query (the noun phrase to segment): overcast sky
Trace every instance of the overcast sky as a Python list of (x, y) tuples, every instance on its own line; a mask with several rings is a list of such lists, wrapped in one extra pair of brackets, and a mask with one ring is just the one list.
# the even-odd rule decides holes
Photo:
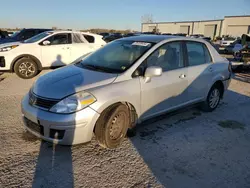
[(0, 5), (1, 9), (0, 14), (0, 27), (8, 27), (12, 28), (19, 27), (45, 27), (50, 28), (54, 26), (61, 28), (83, 29), (96, 28), (121, 29), (129, 29), (140, 30), (141, 26), (141, 17), (146, 14), (152, 14), (154, 21), (175, 21), (194, 20), (217, 19), (221, 19), (225, 16), (230, 15), (242, 15), (246, 14), (250, 15), (250, 0), (87, 0), (41, 0), (2, 0)]

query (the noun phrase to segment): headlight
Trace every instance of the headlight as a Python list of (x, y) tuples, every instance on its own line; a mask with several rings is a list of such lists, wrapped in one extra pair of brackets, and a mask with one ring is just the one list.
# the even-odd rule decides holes
[(15, 48), (19, 46), (17, 45), (11, 45), (13, 46), (8, 46), (0, 48), (0, 52), (3, 52), (10, 51), (10, 50)]
[(53, 106), (50, 110), (52, 112), (59, 113), (63, 113), (65, 114), (75, 112), (83, 109), (90, 105), (96, 101), (96, 98), (89, 93), (85, 92), (81, 92), (77, 93), (65, 98)]

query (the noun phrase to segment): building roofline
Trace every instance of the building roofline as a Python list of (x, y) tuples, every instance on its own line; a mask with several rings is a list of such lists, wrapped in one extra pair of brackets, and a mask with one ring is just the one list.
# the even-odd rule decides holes
[(250, 15), (238, 15), (234, 16), (225, 16), (225, 18), (238, 17), (250, 17)]
[(186, 23), (201, 22), (209, 22), (218, 21), (222, 21), (225, 19), (216, 19), (214, 20), (200, 20), (186, 21), (179, 21), (165, 22), (160, 22), (146, 23), (141, 23), (144, 24), (157, 24), (172, 23)]
[[(197, 20), (181, 21), (177, 21), (165, 22), (161, 22), (145, 23), (141, 23), (144, 24), (157, 24), (172, 23), (185, 23), (200, 22), (209, 22), (218, 21), (222, 21), (225, 19), (215, 19), (213, 20)], [(224, 18), (228, 18), (241, 17), (250, 17), (250, 15), (236, 15), (234, 16), (224, 16)]]

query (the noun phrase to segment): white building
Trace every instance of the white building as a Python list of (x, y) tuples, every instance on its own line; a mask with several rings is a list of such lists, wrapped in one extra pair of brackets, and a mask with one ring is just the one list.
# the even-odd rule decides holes
[(173, 33), (171, 34), (180, 33), (185, 33), (189, 35), (196, 34), (202, 34), (208, 37), (209, 37), (213, 38), (217, 36), (228, 35), (233, 36), (235, 37), (240, 36), (243, 34), (249, 34), (250, 32), (250, 15), (246, 15), (242, 16), (225, 16), (224, 19), (214, 20), (192, 21), (169, 22), (142, 23), (142, 24), (141, 28), (142, 32), (148, 32), (157, 31), (161, 33)]

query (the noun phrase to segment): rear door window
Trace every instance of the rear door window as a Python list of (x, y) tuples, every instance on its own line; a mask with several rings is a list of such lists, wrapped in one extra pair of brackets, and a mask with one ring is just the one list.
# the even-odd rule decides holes
[(187, 54), (189, 66), (195, 66), (204, 64), (212, 62), (211, 61), (211, 57), (209, 52), (207, 48), (203, 43), (197, 42), (186, 42), (187, 52)]
[(83, 34), (84, 38), (90, 43), (94, 43), (95, 42), (95, 38), (93, 36), (89, 35)]

